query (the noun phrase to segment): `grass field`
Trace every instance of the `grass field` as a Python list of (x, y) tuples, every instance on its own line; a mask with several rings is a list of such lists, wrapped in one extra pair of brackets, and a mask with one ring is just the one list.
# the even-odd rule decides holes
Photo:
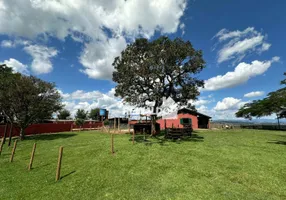
[[(110, 155), (110, 135), (93, 132), (67, 133), (30, 137), (23, 141), (19, 141), (13, 163), (9, 163), (9, 156), (12, 150), (5, 145), (0, 160), (0, 199), (126, 199), (252, 199), (286, 199), (286, 132), (249, 130), (220, 130), (218, 131), (199, 131), (192, 139), (175, 142), (148, 138), (147, 142), (142, 141), (142, 136), (138, 136), (136, 145), (132, 145), (130, 135), (115, 135), (115, 156)], [(55, 179), (58, 151), (60, 145), (64, 146), (64, 152), (62, 166), (62, 179), (56, 183)], [(38, 143), (32, 171), (27, 171), (30, 154), (34, 142)]]

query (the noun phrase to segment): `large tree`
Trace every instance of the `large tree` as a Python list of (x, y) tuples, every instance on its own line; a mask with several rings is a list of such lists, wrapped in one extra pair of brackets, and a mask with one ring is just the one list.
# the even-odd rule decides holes
[(100, 118), (100, 109), (98, 108), (93, 108), (95, 109), (91, 109), (91, 111), (89, 113), (89, 118), (93, 120), (99, 120)]
[[(189, 100), (195, 100), (200, 93), (198, 88), (204, 86), (204, 81), (197, 78), (197, 74), (206, 66), (202, 56), (202, 51), (194, 49), (191, 43), (187, 40), (186, 42), (179, 38), (172, 40), (164, 36), (153, 41), (149, 41), (144, 38), (138, 39), (133, 43), (128, 45), (118, 58), (116, 57), (113, 64), (115, 70), (113, 74), (113, 80), (118, 84), (115, 89), (115, 96), (121, 97), (125, 102), (138, 107), (147, 107), (151, 105), (154, 114), (158, 109), (163, 105), (163, 98), (172, 98), (179, 106), (188, 105)], [(155, 134), (155, 125), (157, 116), (152, 114), (152, 134)]]
[[(279, 119), (281, 118), (285, 118), (286, 116), (286, 87), (282, 87), (282, 88), (268, 94), (267, 97), (261, 100), (256, 100), (250, 103), (245, 104), (242, 108), (240, 108), (236, 114), (236, 117), (242, 117), (247, 119), (251, 119), (254, 117), (260, 118), (258, 117), (268, 116), (272, 114), (276, 114), (279, 125)], [(281, 80), (281, 85), (286, 85), (286, 79), (282, 81)], [(283, 74), (286, 76), (286, 73)]]
[(75, 118), (76, 122), (75, 120), (76, 125), (81, 126), (84, 124), (86, 119), (87, 119), (88, 115), (88, 111), (86, 111), (83, 109), (78, 109), (76, 113)]
[(66, 109), (63, 109), (59, 111), (58, 116), (57, 114), (58, 119), (63, 120), (65, 120), (69, 118), (71, 114), (69, 113), (71, 112)]
[(21, 139), (24, 139), (25, 133), (25, 129), (31, 124), (36, 123), (44, 119), (50, 119), (55, 111), (56, 112), (62, 108), (61, 97), (53, 83), (46, 82), (35, 77), (31, 76), (26, 76), (18, 74), (10, 76), (14, 78), (8, 80), (5, 88), (0, 87), (0, 107), (2, 111), (9, 121), (20, 128), (20, 135)]

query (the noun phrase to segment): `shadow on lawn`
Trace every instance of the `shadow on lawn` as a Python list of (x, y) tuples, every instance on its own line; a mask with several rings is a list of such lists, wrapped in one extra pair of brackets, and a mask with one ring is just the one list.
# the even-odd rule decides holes
[(48, 140), (63, 139), (72, 137), (76, 135), (77, 134), (70, 134), (72, 133), (67, 134), (63, 134), (57, 133), (56, 134), (52, 134), (38, 135), (29, 136), (25, 137), (25, 140)]
[(71, 172), (67, 174), (66, 174), (59, 179), (62, 179), (66, 177), (75, 173), (76, 171), (75, 170)]
[[(192, 136), (187, 136), (177, 139), (166, 139), (164, 134), (161, 133), (157, 135), (152, 137), (151, 137), (148, 135), (135, 135), (135, 142), (138, 143), (142, 143), (146, 145), (146, 146), (150, 146), (154, 144), (159, 144), (163, 146), (167, 146), (167, 142), (173, 142), (179, 144), (183, 143), (184, 142), (203, 142), (205, 138), (196, 134), (192, 134)], [(132, 137), (128, 140), (131, 141), (132, 141)]]
[(286, 145), (286, 141), (282, 141), (274, 140), (275, 141), (270, 141), (267, 143), (277, 144), (282, 145)]

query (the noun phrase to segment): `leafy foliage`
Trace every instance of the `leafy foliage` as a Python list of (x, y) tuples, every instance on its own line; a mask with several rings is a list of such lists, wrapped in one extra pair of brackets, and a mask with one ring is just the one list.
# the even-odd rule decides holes
[(204, 86), (203, 80), (199, 80), (195, 75), (199, 73), (205, 67), (205, 63), (202, 57), (202, 51), (196, 51), (189, 41), (186, 42), (179, 38), (171, 40), (167, 37), (161, 37), (158, 39), (150, 42), (146, 39), (142, 38), (136, 40), (133, 44), (129, 44), (126, 49), (122, 51), (121, 56), (116, 58), (113, 64), (115, 71), (113, 74), (113, 80), (118, 84), (115, 89), (115, 95), (120, 97), (130, 104), (140, 107), (149, 107), (151, 101), (154, 114), (157, 108), (163, 105), (163, 98), (171, 98), (179, 105), (187, 105), (189, 100), (195, 100), (200, 93), (198, 88)]
[(89, 118), (93, 120), (99, 120), (100, 118), (100, 109), (98, 108), (93, 108), (95, 109), (91, 109), (91, 111), (89, 113)]
[(88, 111), (86, 111), (83, 109), (78, 109), (75, 116), (76, 119), (82, 119), (86, 120), (88, 115)]
[(78, 109), (75, 116), (76, 122), (75, 120), (76, 125), (81, 126), (84, 124), (86, 119), (87, 119), (88, 115), (88, 111), (86, 111), (83, 109)]
[(58, 119), (63, 120), (68, 119), (69, 118), (71, 114), (70, 113), (67, 109), (62, 109), (61, 111), (60, 109), (58, 116), (57, 114)]
[[(268, 94), (267, 97), (261, 100), (257, 100), (250, 103), (245, 104), (242, 108), (240, 108), (236, 114), (236, 117), (241, 117), (249, 119), (252, 119), (252, 117), (257, 117), (268, 116), (272, 114), (276, 114), (278, 118), (285, 118), (286, 116), (285, 112), (286, 106), (286, 87), (282, 88)], [(282, 83), (280, 84), (285, 85), (286, 83), (286, 79), (280, 82)], [(286, 75), (286, 73), (283, 74)]]
[(11, 69), (1, 66), (1, 70), (0, 81), (2, 83), (0, 87), (0, 105), (1, 111), (7, 118), (11, 123), (15, 123), (21, 130), (20, 134), (22, 139), (24, 138), (24, 129), (31, 124), (39, 122), (43, 120), (52, 118), (52, 114), (56, 112), (62, 108), (61, 97), (53, 83), (46, 82), (35, 77), (31, 76), (25, 76), (17, 73), (13, 74)]

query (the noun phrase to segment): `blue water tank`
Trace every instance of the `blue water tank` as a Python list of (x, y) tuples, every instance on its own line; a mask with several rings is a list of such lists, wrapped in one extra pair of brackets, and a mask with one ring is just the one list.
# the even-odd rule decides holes
[(100, 116), (105, 116), (106, 114), (106, 109), (100, 109), (100, 113), (99, 111)]

